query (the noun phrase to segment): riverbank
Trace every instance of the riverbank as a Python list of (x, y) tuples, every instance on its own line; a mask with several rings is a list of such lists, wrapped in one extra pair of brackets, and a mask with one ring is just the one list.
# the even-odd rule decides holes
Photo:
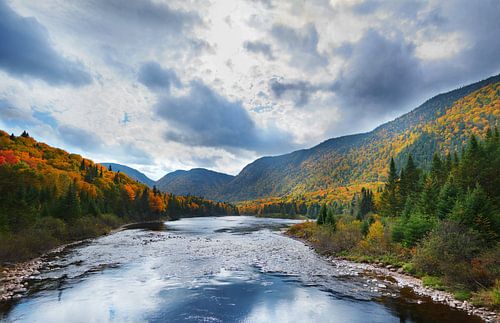
[(39, 273), (42, 266), (46, 263), (48, 258), (57, 257), (57, 254), (64, 252), (68, 247), (74, 247), (105, 235), (109, 235), (122, 230), (136, 229), (160, 230), (164, 229), (164, 221), (148, 221), (144, 222), (134, 222), (112, 227), (108, 227), (106, 231), (94, 236), (60, 245), (42, 253), (42, 254), (29, 260), (17, 262), (0, 267), (0, 301), (8, 301), (20, 298), (26, 293), (29, 280), (34, 280)]
[(341, 268), (346, 272), (350, 272), (354, 270), (359, 270), (376, 275), (380, 278), (373, 288), (383, 289), (387, 287), (384, 283), (392, 282), (400, 288), (409, 288), (417, 295), (421, 297), (428, 297), (434, 302), (444, 304), (450, 307), (464, 311), (471, 315), (475, 315), (487, 322), (500, 322), (500, 313), (484, 307), (475, 306), (466, 300), (460, 301), (451, 293), (426, 286), (421, 278), (413, 276), (408, 273), (401, 267), (385, 264), (381, 262), (369, 262), (370, 258), (364, 257), (362, 262), (358, 262), (347, 259), (344, 257), (335, 257), (324, 253), (318, 250), (318, 245), (310, 241), (309, 239), (292, 234), (289, 229), (285, 234), (304, 243), (337, 268)]

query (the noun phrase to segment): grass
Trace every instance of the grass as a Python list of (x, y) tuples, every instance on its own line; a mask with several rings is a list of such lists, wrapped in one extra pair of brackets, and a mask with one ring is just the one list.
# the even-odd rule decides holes
[(475, 306), (479, 306), (491, 308), (495, 310), (500, 310), (500, 280), (497, 280), (495, 286), (490, 289), (485, 289), (478, 292), (472, 294), (471, 301)]
[(443, 291), (446, 290), (446, 287), (440, 277), (432, 276), (423, 276), (422, 278), (422, 282), (424, 286)]
[(453, 294), (454, 298), (460, 301), (470, 300), (468, 299), (470, 299), (472, 295), (470, 291), (462, 290), (458, 290), (460, 291), (455, 291)]

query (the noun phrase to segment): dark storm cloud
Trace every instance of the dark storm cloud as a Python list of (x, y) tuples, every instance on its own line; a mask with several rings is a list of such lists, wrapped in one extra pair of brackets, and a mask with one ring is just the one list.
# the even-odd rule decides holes
[(172, 86), (181, 87), (181, 83), (177, 75), (174, 70), (170, 69), (165, 69), (160, 66), (157, 62), (147, 62), (142, 65), (139, 70), (138, 75), (138, 81), (143, 84), (147, 87), (152, 90), (164, 90), (169, 91)]
[(415, 56), (415, 48), (411, 43), (407, 43), (402, 37), (387, 38), (374, 30), (368, 30), (359, 41), (351, 46), (351, 52), (347, 62), (336, 81), (331, 85), (330, 90), (336, 92), (350, 107), (384, 111), (401, 108), (400, 104), (410, 97), (421, 85), (420, 61)]
[(52, 85), (60, 85), (67, 84), (75, 86), (80, 86), (91, 83), (91, 77), (81, 63), (69, 60), (60, 55), (52, 46), (47, 30), (34, 18), (26, 18), (19, 15), (8, 6), (5, 1), (0, 1), (0, 68), (15, 77), (22, 77), (26, 76), (40, 79)]
[(406, 42), (402, 37), (387, 38), (372, 30), (368, 30), (358, 42), (341, 45), (343, 54), (348, 59), (336, 80), (327, 83), (317, 84), (299, 80), (289, 81), (278, 80), (274, 79), (270, 81), (270, 89), (274, 96), (291, 100), (298, 106), (303, 106), (307, 104), (311, 96), (318, 91), (335, 93), (343, 107), (345, 112), (350, 113), (357, 111), (372, 113), (388, 112), (394, 109), (401, 109), (400, 104), (406, 101), (415, 90), (422, 87), (420, 73), (420, 63), (415, 56), (413, 44)]
[(273, 38), (287, 53), (291, 55), (291, 65), (300, 67), (306, 69), (313, 70), (319, 67), (327, 65), (328, 61), (327, 57), (318, 52), (318, 46), (319, 36), (314, 24), (310, 23), (300, 29), (296, 29), (283, 25), (278, 24), (273, 26), (270, 33)]
[(261, 54), (270, 60), (274, 60), (275, 58), (272, 51), (271, 45), (260, 41), (246, 41), (244, 44), (244, 48), (248, 51), (254, 53)]
[(434, 82), (444, 87), (450, 87), (458, 84), (463, 85), (500, 72), (500, 43), (499, 39), (500, 31), (500, 24), (497, 19), (500, 15), (500, 2), (492, 0), (485, 0), (480, 2), (458, 1), (453, 3), (443, 2), (437, 9), (443, 18), (441, 22), (433, 31), (437, 35), (448, 32), (459, 32), (461, 36), (460, 43), (466, 45), (456, 55), (428, 63), (425, 67), (425, 76), (428, 83)]
[(156, 113), (176, 128), (168, 130), (165, 135), (167, 140), (173, 141), (196, 146), (219, 147), (254, 150), (263, 152), (286, 148), (289, 144), (283, 144), (290, 140), (289, 136), (277, 130), (270, 131), (258, 128), (240, 102), (229, 101), (204, 84), (199, 81), (193, 81), (190, 85), (190, 91), (187, 95), (178, 97), (165, 96), (160, 99), (156, 107)]

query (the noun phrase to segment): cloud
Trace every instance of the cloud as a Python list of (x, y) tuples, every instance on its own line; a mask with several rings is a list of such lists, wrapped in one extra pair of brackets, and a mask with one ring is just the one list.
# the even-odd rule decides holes
[(289, 136), (278, 130), (259, 129), (241, 103), (237, 101), (230, 101), (220, 95), (200, 81), (191, 81), (188, 95), (178, 97), (170, 96), (162, 96), (156, 106), (156, 114), (166, 121), (176, 129), (170, 129), (164, 134), (167, 140), (195, 146), (216, 147), (223, 147), (233, 149), (243, 149), (261, 151), (271, 151), (281, 145), (289, 146), (291, 143), (285, 144), (286, 140), (290, 141)]
[(406, 41), (400, 36), (390, 38), (383, 36), (377, 31), (369, 29), (358, 42), (351, 44), (351, 53), (339, 76), (332, 85), (331, 88), (346, 104), (354, 109), (369, 109), (381, 112), (386, 112), (392, 109), (400, 109), (402, 104), (412, 97), (413, 92), (421, 87), (421, 63), (415, 56), (415, 48), (413, 44)]
[(314, 24), (310, 23), (300, 29), (296, 29), (280, 24), (275, 24), (271, 29), (270, 34), (273, 38), (291, 58), (289, 63), (293, 66), (297, 66), (304, 69), (315, 69), (327, 65), (328, 61), (327, 57), (318, 52), (318, 44), (319, 36), (316, 28)]
[(285, 82), (281, 79), (273, 78), (269, 83), (269, 87), (271, 92), (277, 99), (286, 98), (294, 102), (296, 106), (302, 106), (306, 105), (309, 101), (311, 94), (319, 90), (319, 87), (305, 81), (301, 81)]
[(243, 47), (249, 52), (255, 53), (257, 54), (261, 54), (270, 60), (274, 60), (275, 58), (270, 44), (265, 43), (260, 41), (245, 41)]
[(15, 77), (23, 77), (28, 76), (40, 79), (52, 85), (64, 85), (81, 86), (91, 83), (91, 77), (81, 63), (69, 60), (58, 53), (52, 46), (47, 30), (34, 18), (28, 18), (22, 17), (8, 7), (5, 1), (0, 1), (0, 68)]
[(83, 129), (67, 125), (62, 125), (57, 128), (57, 130), (63, 141), (72, 146), (80, 148), (86, 151), (97, 151), (102, 147), (102, 142), (99, 137), (88, 131)]
[(163, 90), (170, 91), (171, 86), (181, 87), (181, 83), (177, 75), (174, 70), (170, 69), (164, 69), (156, 62), (147, 62), (142, 65), (139, 70), (138, 77), (138, 81), (143, 84), (147, 87), (152, 90)]

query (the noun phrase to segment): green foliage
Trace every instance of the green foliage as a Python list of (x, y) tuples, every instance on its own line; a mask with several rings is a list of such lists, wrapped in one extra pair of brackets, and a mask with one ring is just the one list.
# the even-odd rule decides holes
[(425, 215), (418, 212), (416, 212), (406, 217), (401, 217), (396, 223), (393, 229), (392, 233), (392, 237), (393, 241), (400, 242), (406, 247), (410, 247), (414, 246), (431, 231), (435, 224), (436, 220), (433, 218)]
[(439, 290), (445, 290), (445, 286), (441, 278), (440, 277), (430, 276), (425, 276), (423, 277), (422, 278), (422, 282), (424, 286), (433, 288)]
[[(152, 191), (144, 185), (138, 183), (122, 173), (114, 172), (81, 157), (36, 141), (27, 134), (16, 137), (0, 131), (0, 261), (22, 259), (37, 254), (60, 243), (100, 235), (126, 221), (156, 220), (169, 217), (238, 214), (237, 207), (227, 203), (211, 201), (195, 196), (180, 196), (162, 193), (156, 189)], [(19, 247), (16, 259), (16, 243)]]

